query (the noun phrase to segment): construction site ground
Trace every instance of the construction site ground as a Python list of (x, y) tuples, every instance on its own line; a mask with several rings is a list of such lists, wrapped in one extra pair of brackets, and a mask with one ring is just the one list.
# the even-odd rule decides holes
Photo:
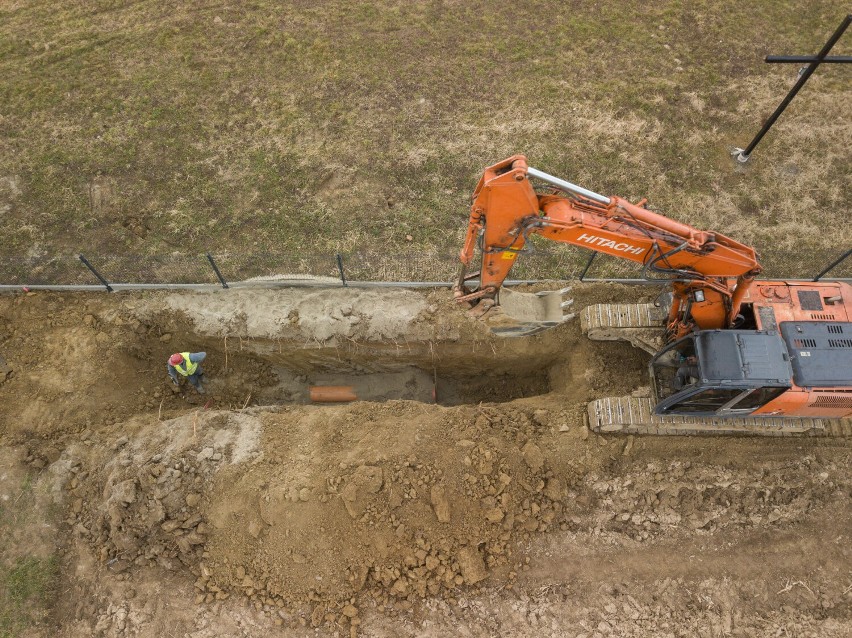
[[(0, 296), (0, 541), (5, 587), (0, 635), (36, 637), (405, 636), (852, 636), (852, 485), (850, 441), (790, 438), (597, 436), (584, 427), (583, 412), (589, 399), (643, 393), (648, 355), (626, 344), (587, 341), (576, 320), (532, 338), (500, 341), (453, 304), (449, 290), (340, 289), (72, 294), (24, 292)], [(206, 395), (172, 390), (165, 368), (169, 354), (205, 350)], [(646, 298), (650, 289), (588, 283), (574, 287), (575, 305)], [(310, 405), (309, 385), (352, 385), (363, 400), (341, 405)]]

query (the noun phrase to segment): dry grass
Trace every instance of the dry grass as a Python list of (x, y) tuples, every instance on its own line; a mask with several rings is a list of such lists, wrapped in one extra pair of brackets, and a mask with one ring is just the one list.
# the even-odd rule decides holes
[[(0, 179), (16, 176), (19, 193), (0, 180), (0, 211), (5, 255), (86, 249), (93, 253), (218, 249), (275, 250), (304, 253), (381, 247), (388, 250), (451, 250), (459, 243), (469, 196), (482, 167), (516, 152), (525, 152), (536, 167), (606, 193), (650, 200), (653, 206), (677, 218), (757, 244), (777, 275), (811, 274), (800, 253), (804, 247), (817, 266), (849, 244), (850, 137), (848, 68), (832, 65), (821, 68), (764, 141), (745, 172), (736, 171), (727, 154), (731, 147), (745, 145), (795, 80), (795, 67), (762, 63), (765, 53), (815, 53), (841, 20), (846, 9), (837, 2), (714, 1), (668, 2), (529, 3), (348, 1), (274, 3), (267, 0), (231, 5), (193, 1), (178, 4), (105, 0), (56, 2), (6, 2), (0, 10)], [(850, 33), (833, 53), (849, 54)]]
[[(9, 490), (10, 474), (7, 464), (4, 468), (2, 491), (5, 498), (0, 500), (0, 638), (15, 638), (19, 636), (31, 636), (35, 626), (44, 625), (49, 621), (49, 613), (56, 601), (57, 590), (58, 558), (50, 545), (44, 542), (46, 531), (55, 525), (56, 514), (48, 504), (43, 485), (36, 485), (31, 476), (27, 474), (18, 488)], [(4, 456), (2, 461), (8, 461), (9, 456)]]

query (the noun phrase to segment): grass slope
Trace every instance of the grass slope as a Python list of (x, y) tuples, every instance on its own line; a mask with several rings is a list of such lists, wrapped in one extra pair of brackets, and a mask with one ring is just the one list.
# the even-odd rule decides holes
[[(818, 71), (760, 146), (747, 170), (737, 172), (727, 152), (748, 142), (795, 81), (796, 66), (763, 64), (764, 54), (816, 53), (846, 13), (842, 3), (799, 0), (616, 2), (348, 1), (207, 3), (98, 0), (37, 1), (0, 4), (0, 225), (5, 239), (1, 253), (38, 255), (83, 250), (96, 254), (274, 250), (300, 255), (333, 251), (451, 252), (459, 247), (470, 193), (483, 167), (518, 151), (528, 155), (533, 166), (601, 192), (650, 200), (651, 205), (673, 217), (759, 246), (772, 275), (808, 274), (848, 244), (852, 127), (845, 104), (852, 103), (848, 67), (827, 65)], [(832, 52), (850, 54), (850, 34)]]

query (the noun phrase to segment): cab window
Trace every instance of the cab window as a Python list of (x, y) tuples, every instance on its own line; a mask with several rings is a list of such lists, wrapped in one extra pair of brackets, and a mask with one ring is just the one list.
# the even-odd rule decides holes
[(666, 412), (689, 413), (694, 413), (715, 412), (736, 398), (743, 393), (743, 389), (726, 389), (710, 388), (690, 396), (666, 409)]
[(764, 388), (758, 388), (749, 393), (730, 408), (732, 410), (754, 410), (768, 403), (782, 394), (787, 389), (782, 387), (768, 387)]

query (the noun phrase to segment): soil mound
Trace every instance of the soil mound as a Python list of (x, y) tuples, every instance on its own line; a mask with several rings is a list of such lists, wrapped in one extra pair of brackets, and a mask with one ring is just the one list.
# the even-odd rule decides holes
[(337, 408), (296, 408), (270, 412), (258, 409), (242, 413), (202, 413), (162, 422), (135, 422), (124, 425), (128, 434), (100, 448), (85, 449), (87, 440), (68, 449), (74, 476), (70, 481), (79, 531), (115, 571), (158, 565), (169, 570), (185, 566), (198, 576), (199, 600), (210, 602), (237, 594), (263, 604), (291, 605), (310, 601), (341, 608), (362, 590), (384, 603), (390, 598), (412, 601), (428, 595), (451, 595), (462, 587), (508, 577), (514, 545), (520, 537), (549, 530), (563, 521), (568, 478), (564, 471), (554, 472), (548, 447), (539, 441), (555, 422), (568, 423), (569, 413), (528, 408), (464, 407), (450, 409), (409, 402), (393, 402), (381, 405), (361, 403)]

